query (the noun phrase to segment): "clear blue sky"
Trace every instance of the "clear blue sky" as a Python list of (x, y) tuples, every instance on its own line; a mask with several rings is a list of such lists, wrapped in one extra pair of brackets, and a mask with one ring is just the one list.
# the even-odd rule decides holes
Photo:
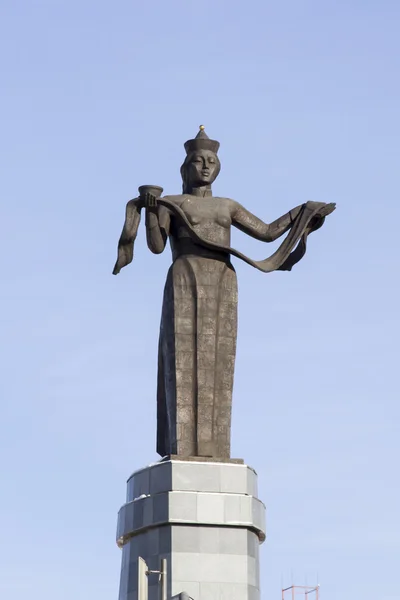
[[(279, 600), (281, 582), (314, 583), (318, 573), (323, 600), (398, 600), (398, 568), (400, 560), (399, 409), (399, 209), (400, 3), (395, 0), (201, 0), (96, 1), (90, 0), (2, 0), (0, 9), (2, 260), (0, 472), (0, 597), (9, 600), (107, 600), (117, 597), (121, 554), (115, 545), (116, 514), (125, 497), (125, 481), (131, 472), (155, 459), (155, 399), (157, 343), (162, 290), (171, 255), (153, 256), (147, 249), (142, 226), (134, 263), (117, 277), (111, 275), (126, 202), (143, 182), (162, 185), (167, 193), (179, 193), (183, 142), (195, 134), (200, 123), (221, 143), (222, 170), (213, 192), (232, 197), (269, 222), (306, 199), (337, 203), (338, 209), (309, 241), (308, 255), (291, 273), (263, 274), (236, 260), (239, 283), (239, 337), (233, 413), (233, 456), (244, 458), (259, 474), (260, 496), (268, 508), (268, 539), (261, 549), (262, 599)], [(234, 246), (255, 258), (264, 258), (272, 249), (237, 232)]]

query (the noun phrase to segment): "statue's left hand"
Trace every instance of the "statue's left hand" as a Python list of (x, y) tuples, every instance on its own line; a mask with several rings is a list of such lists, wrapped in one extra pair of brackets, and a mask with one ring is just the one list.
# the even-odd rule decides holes
[(326, 217), (333, 212), (336, 208), (336, 203), (330, 203), (322, 206), (318, 213), (312, 218), (309, 224), (312, 230), (318, 229), (322, 226), (324, 222)]
[(311, 208), (317, 205), (322, 205), (317, 214), (316, 213), (316, 217), (325, 217), (332, 213), (336, 208), (336, 203), (323, 204), (318, 202), (310, 201), (306, 203), (309, 208)]
[(146, 193), (144, 197), (144, 202), (145, 208), (152, 210), (157, 209), (158, 207), (158, 199), (153, 195), (149, 193)]
[(319, 216), (324, 217), (325, 217), (332, 213), (336, 208), (336, 203), (329, 203), (322, 207), (319, 213)]

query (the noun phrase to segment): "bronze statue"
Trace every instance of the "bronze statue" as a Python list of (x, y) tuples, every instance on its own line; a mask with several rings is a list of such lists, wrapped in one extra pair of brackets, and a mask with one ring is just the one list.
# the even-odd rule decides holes
[[(237, 329), (237, 277), (230, 260), (231, 254), (262, 271), (289, 270), (304, 256), (308, 234), (321, 227), (325, 219), (335, 208), (335, 204), (308, 202), (295, 208), (272, 223), (266, 224), (234, 200), (212, 196), (211, 186), (219, 174), (220, 164), (217, 154), (220, 143), (208, 138), (202, 125), (196, 138), (185, 142), (186, 157), (181, 168), (183, 186), (182, 195), (161, 197), (163, 189), (156, 186), (140, 186), (140, 196), (127, 204), (125, 224), (118, 245), (118, 257), (113, 273), (118, 274), (121, 268), (132, 262), (134, 244), (140, 219), (141, 208), (145, 206), (148, 249), (157, 254), (163, 252), (169, 238), (173, 261), (168, 273), (164, 292), (158, 353), (157, 430), (157, 451), (161, 456), (170, 455), (206, 457), (226, 459), (230, 457), (231, 411)], [(230, 247), (230, 231), (232, 225), (260, 241), (271, 242), (288, 232), (282, 244), (273, 255), (263, 261), (254, 261)]]

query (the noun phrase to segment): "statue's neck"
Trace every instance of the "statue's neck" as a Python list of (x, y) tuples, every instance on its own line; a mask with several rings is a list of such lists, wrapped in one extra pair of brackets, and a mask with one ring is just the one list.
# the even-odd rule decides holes
[(188, 186), (185, 190), (185, 193), (196, 196), (201, 197), (208, 197), (212, 196), (211, 184), (207, 186), (196, 187), (192, 187)]

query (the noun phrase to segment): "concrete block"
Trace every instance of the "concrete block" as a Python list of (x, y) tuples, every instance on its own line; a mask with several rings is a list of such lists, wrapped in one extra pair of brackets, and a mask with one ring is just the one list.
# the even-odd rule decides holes
[(138, 497), (142, 495), (148, 495), (150, 492), (150, 472), (149, 468), (145, 468), (145, 469), (135, 472), (128, 481), (128, 494), (129, 500), (133, 500)]
[(206, 492), (220, 492), (220, 465), (216, 463), (206, 463), (202, 464), (191, 462), (172, 462), (172, 489), (183, 491)]
[(125, 544), (122, 549), (121, 551), (122, 555), (121, 564), (121, 571), (128, 567), (129, 566), (130, 558), (130, 544)]
[(248, 467), (243, 465), (235, 465), (228, 464), (224, 465), (220, 465), (220, 491), (225, 493), (248, 494), (248, 480), (247, 475)]
[(200, 582), (200, 591), (199, 600), (220, 600), (220, 584), (218, 583)]
[(221, 528), (219, 534), (219, 543), (218, 552), (227, 555), (234, 554), (248, 557), (248, 531), (244, 528), (227, 528)]
[(247, 493), (252, 496), (257, 497), (258, 497), (258, 479), (257, 475), (254, 470), (249, 467), (248, 466), (246, 471), (247, 483)]
[(133, 500), (134, 498), (134, 482), (133, 478), (130, 478), (127, 482), (126, 501), (127, 502), (129, 502)]
[(168, 461), (149, 467), (150, 473), (150, 494), (156, 494), (170, 491), (173, 489), (172, 484), (172, 463)]
[(232, 555), (184, 553), (173, 553), (172, 578), (181, 581), (194, 581), (214, 583), (220, 582), (243, 583), (247, 582), (247, 556)]
[(122, 506), (118, 514), (117, 533), (117, 541), (123, 537), (127, 532), (133, 531), (134, 527), (134, 507), (133, 503), (129, 503)]
[(252, 521), (252, 512), (253, 506), (252, 497), (248, 496), (241, 496), (240, 499), (240, 522), (250, 524)]
[(260, 589), (256, 587), (249, 585), (248, 587), (247, 596), (247, 600), (260, 600)]
[(127, 574), (127, 578), (126, 593), (128, 594), (132, 592), (137, 592), (138, 588), (138, 560), (135, 560), (130, 563), (130, 567), (128, 572)]
[(201, 557), (201, 581), (208, 582), (214, 582), (243, 584), (247, 583), (247, 557), (239, 555), (220, 555), (222, 554), (214, 555), (210, 554)]
[(199, 550), (200, 554), (206, 553), (217, 554), (220, 550), (220, 539), (222, 528), (211, 526), (209, 527), (199, 527)]
[(265, 505), (261, 501), (256, 498), (251, 498), (252, 509), (251, 516), (251, 520), (253, 524), (262, 534), (260, 537), (261, 541), (265, 541), (266, 523), (266, 518), (265, 511), (266, 513)]
[(241, 498), (239, 495), (233, 495), (226, 494), (224, 497), (224, 524), (236, 524), (240, 522)]
[(143, 499), (142, 499), (132, 502), (129, 506), (128, 504), (129, 507), (127, 511), (128, 515), (130, 510), (133, 510), (133, 529), (138, 529), (142, 527), (143, 519)]
[(137, 560), (139, 556), (145, 559), (148, 555), (148, 541), (149, 539), (146, 532), (144, 533), (138, 534), (130, 539), (127, 543), (130, 548), (130, 568), (132, 568), (132, 563)]
[(154, 523), (163, 523), (168, 521), (169, 515), (169, 500), (168, 493), (161, 493), (163, 494), (158, 494), (153, 497), (153, 513)]
[[(200, 555), (199, 553), (195, 553), (173, 552), (172, 556), (171, 573), (171, 577), (172, 581), (199, 581), (201, 580), (199, 567)], [(200, 558), (204, 558), (202, 554)]]
[(171, 526), (163, 526), (158, 528), (159, 536), (159, 548), (160, 554), (164, 554), (172, 552), (172, 530)]
[(260, 589), (260, 562), (258, 556), (255, 560), (255, 564), (256, 582), (256, 586), (254, 586), (258, 589)]
[(200, 540), (200, 536), (203, 528), (195, 526), (174, 526), (172, 533), (172, 544), (173, 552), (182, 552), (186, 553), (190, 552), (199, 553), (201, 552)]
[(158, 555), (160, 552), (159, 542), (160, 534), (160, 528), (155, 528), (149, 530), (146, 534), (148, 544), (147, 551), (148, 556)]
[(259, 587), (258, 572), (257, 568), (256, 559), (251, 557), (247, 557), (248, 568), (247, 573), (247, 583), (257, 588)]
[(187, 522), (196, 523), (197, 519), (197, 493), (173, 492), (168, 493), (169, 507), (169, 520), (172, 522)]
[(248, 556), (251, 557), (258, 559), (259, 555), (259, 548), (260, 542), (257, 535), (253, 531), (247, 530), (247, 548)]
[(144, 527), (148, 527), (148, 526), (153, 524), (153, 499), (151, 496), (135, 502), (137, 503), (141, 502), (143, 507), (142, 512), (142, 526)]
[(125, 544), (122, 549), (123, 556), (126, 556), (126, 560), (128, 564), (137, 559), (138, 555), (138, 548), (139, 542), (138, 537), (140, 536), (137, 536), (130, 538)]
[(128, 591), (128, 585), (129, 569), (126, 569), (126, 568), (121, 570), (120, 578), (119, 597), (120, 600), (126, 600), (127, 595)]
[(207, 523), (224, 524), (224, 495), (220, 494), (209, 494), (199, 493), (197, 496), (197, 521), (200, 523)]

